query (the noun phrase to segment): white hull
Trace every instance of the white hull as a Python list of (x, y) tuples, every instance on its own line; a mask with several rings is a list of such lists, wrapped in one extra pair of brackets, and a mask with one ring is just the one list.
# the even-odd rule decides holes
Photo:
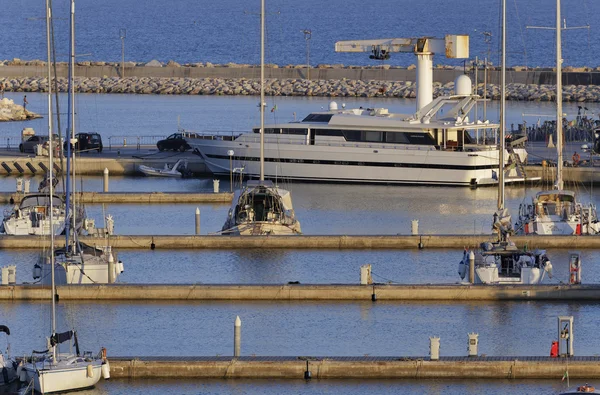
[(475, 269), (475, 283), (478, 284), (505, 285), (512, 285), (519, 284), (530, 285), (539, 284), (542, 279), (542, 271), (538, 268), (522, 268), (518, 276), (505, 276), (499, 275), (498, 268), (496, 267), (479, 267)]
[[(93, 256), (85, 254), (83, 261), (80, 256), (76, 256), (65, 259), (56, 258), (55, 270), (55, 285), (86, 284), (109, 284), (109, 264), (106, 255), (100, 256)], [(41, 263), (41, 276), (40, 283), (44, 285), (51, 285), (51, 265), (48, 263)], [(114, 280), (116, 281), (118, 277), (123, 271), (123, 263), (115, 260), (112, 266)]]
[[(61, 360), (55, 366), (49, 363), (39, 362), (25, 365), (25, 370), (27, 373), (27, 380), (33, 383), (35, 390), (42, 394), (49, 393), (77, 390), (92, 387), (97, 384), (101, 377), (101, 371), (102, 361), (97, 359), (87, 363), (80, 357), (74, 356), (66, 360)], [(92, 371), (91, 378), (88, 370), (88, 366), (92, 366), (91, 371)]]
[[(498, 172), (498, 150), (490, 150), (475, 152), (459, 152), (434, 150), (423, 147), (402, 147), (390, 148), (390, 145), (367, 144), (350, 144), (342, 146), (265, 143), (265, 177), (274, 179), (283, 177), (291, 179), (357, 183), (370, 183), (452, 185), (464, 186), (498, 184), (493, 175)], [(188, 139), (188, 144), (199, 151), (210, 171), (219, 175), (229, 175), (232, 167), (244, 166), (243, 175), (257, 177), (259, 173), (259, 143), (249, 142), (242, 146), (239, 141), (233, 141), (202, 139)], [(229, 150), (235, 150), (235, 159), (230, 164)]]
[(230, 235), (240, 235), (244, 236), (261, 235), (296, 235), (301, 234), (299, 227), (299, 222), (297, 226), (287, 226), (279, 223), (259, 222), (252, 222), (254, 223), (242, 224), (232, 228), (228, 231), (222, 233)]
[[(45, 219), (38, 222), (34, 225), (29, 217), (24, 217), (16, 218), (12, 216), (3, 220), (3, 231), (8, 235), (34, 235), (41, 236), (50, 234), (50, 223), (49, 219)], [(53, 226), (55, 235), (59, 235), (63, 233), (65, 228), (65, 217), (63, 215), (53, 217)]]
[(138, 168), (140, 172), (147, 176), (166, 177), (182, 178), (182, 174), (178, 171), (165, 171), (161, 169), (158, 169), (142, 165), (141, 164)]

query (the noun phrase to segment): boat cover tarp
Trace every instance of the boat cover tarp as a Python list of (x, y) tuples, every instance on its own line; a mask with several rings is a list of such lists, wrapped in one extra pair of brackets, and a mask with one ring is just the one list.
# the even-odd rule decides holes
[[(29, 195), (24, 197), (21, 202), (19, 206), (22, 209), (30, 207), (39, 206), (46, 206), (46, 207), (50, 205), (50, 198), (48, 194), (36, 194), (34, 195)], [(63, 204), (63, 199), (56, 195), (53, 195), (53, 202), (54, 206), (59, 206)]]
[(8, 335), (10, 335), (10, 331), (8, 327), (4, 325), (0, 325), (0, 332), (3, 332), (7, 334)]

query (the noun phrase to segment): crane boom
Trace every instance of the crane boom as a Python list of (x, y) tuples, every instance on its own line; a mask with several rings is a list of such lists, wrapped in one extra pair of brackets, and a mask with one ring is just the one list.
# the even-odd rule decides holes
[(384, 39), (339, 41), (335, 43), (335, 52), (371, 52), (370, 59), (383, 60), (389, 59), (391, 53), (414, 53), (417, 57), (417, 112), (432, 101), (433, 69), (433, 54), (438, 53), (444, 53), (447, 58), (469, 58), (469, 35), (446, 35), (443, 39), (431, 37), (411, 38), (396, 38)]

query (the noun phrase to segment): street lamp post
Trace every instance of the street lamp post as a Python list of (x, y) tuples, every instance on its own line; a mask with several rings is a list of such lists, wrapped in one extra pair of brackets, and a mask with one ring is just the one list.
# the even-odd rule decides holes
[(306, 55), (307, 59), (306, 63), (307, 67), (307, 79), (311, 80), (310, 79), (310, 41), (312, 34), (311, 30), (309, 29), (304, 29), (300, 31), (304, 34), (304, 38), (306, 42)]
[(227, 151), (230, 161), (230, 192), (234, 191), (233, 190), (233, 175), (232, 160), (234, 153), (234, 151), (232, 150), (228, 150), (228, 153)]
[(119, 32), (120, 38), (122, 42), (122, 53), (121, 72), (121, 78), (124, 78), (124, 43), (126, 36), (126, 30), (125, 28), (121, 28)]

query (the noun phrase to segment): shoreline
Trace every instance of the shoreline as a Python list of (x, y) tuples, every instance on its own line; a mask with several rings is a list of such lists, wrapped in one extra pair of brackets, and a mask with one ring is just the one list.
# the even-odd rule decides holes
[[(75, 88), (78, 93), (160, 94), (193, 95), (259, 95), (260, 85), (260, 70), (258, 66), (229, 64), (223, 65), (202, 64), (182, 65), (170, 61), (166, 65), (153, 61), (142, 65), (127, 61), (123, 70), (119, 63), (93, 62), (80, 62), (75, 68)], [(367, 97), (404, 98), (416, 98), (415, 82), (417, 72), (414, 68), (367, 66), (319, 65), (308, 70), (302, 65), (291, 65), (282, 67), (271, 65), (265, 69), (265, 93), (269, 96)], [(555, 75), (551, 69), (530, 69), (514, 68), (507, 74), (507, 99), (514, 101), (555, 101)], [(44, 61), (0, 61), (0, 83), (4, 84), (6, 92), (44, 92), (46, 83)], [(563, 102), (600, 102), (600, 71), (588, 67), (563, 72)], [(433, 70), (434, 82), (433, 91), (434, 97), (453, 93), (454, 81), (457, 76), (463, 74), (463, 69), (446, 66), (438, 66)], [(500, 88), (498, 82), (498, 70), (488, 70), (487, 97), (492, 100), (500, 100)], [(67, 92), (67, 65), (59, 62), (57, 69), (59, 91)], [(483, 69), (477, 75), (479, 96), (484, 96)], [(470, 79), (475, 80), (475, 73), (469, 73)]]

